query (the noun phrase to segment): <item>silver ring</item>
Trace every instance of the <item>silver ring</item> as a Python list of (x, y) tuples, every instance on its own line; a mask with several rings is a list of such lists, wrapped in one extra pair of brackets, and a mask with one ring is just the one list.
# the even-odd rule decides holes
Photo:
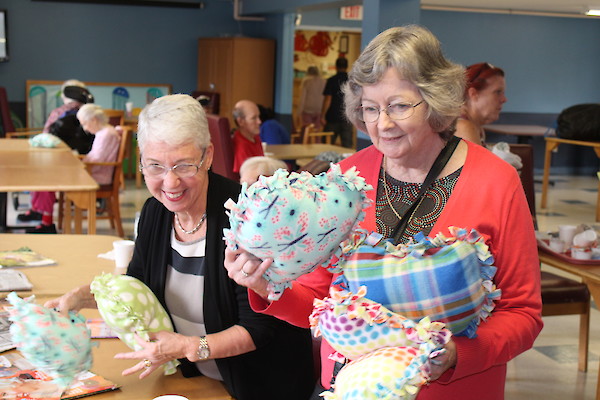
[(143, 360), (144, 367), (146, 368), (146, 369), (151, 367), (152, 365), (152, 361), (151, 361), (147, 359)]
[(246, 276), (246, 278), (250, 276), (250, 274), (246, 273), (243, 269), (243, 267), (240, 271), (245, 278)]

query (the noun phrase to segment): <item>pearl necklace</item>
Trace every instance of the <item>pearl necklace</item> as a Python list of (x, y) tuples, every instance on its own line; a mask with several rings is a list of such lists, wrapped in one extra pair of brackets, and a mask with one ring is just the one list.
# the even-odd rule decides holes
[(182, 232), (189, 235), (193, 234), (198, 231), (205, 220), (207, 215), (208, 214), (204, 213), (200, 221), (192, 230), (188, 231), (185, 230), (181, 224), (177, 213), (175, 213), (175, 219), (178, 225)]

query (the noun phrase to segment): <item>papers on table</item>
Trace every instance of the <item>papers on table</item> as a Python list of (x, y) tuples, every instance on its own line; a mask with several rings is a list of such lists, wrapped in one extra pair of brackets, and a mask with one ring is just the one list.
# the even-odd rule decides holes
[(0, 308), (0, 352), (1, 352), (15, 348), (15, 345), (13, 344), (9, 329), (11, 323), (8, 318), (8, 311)]
[(0, 292), (18, 291), (25, 290), (31, 290), (33, 286), (24, 273), (20, 271), (12, 269), (0, 269)]

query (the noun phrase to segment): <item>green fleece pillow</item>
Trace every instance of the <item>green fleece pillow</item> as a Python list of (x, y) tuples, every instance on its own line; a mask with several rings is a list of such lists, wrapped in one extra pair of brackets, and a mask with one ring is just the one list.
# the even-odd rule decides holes
[[(142, 282), (136, 278), (125, 275), (105, 274), (95, 277), (91, 284), (91, 290), (95, 297), (99, 311), (107, 325), (116, 333), (119, 338), (135, 351), (142, 350), (142, 346), (134, 339), (136, 333), (145, 340), (149, 342), (149, 332), (167, 331), (174, 332), (172, 323), (168, 315), (152, 291)], [(175, 373), (179, 360), (168, 361), (163, 365), (165, 375)]]

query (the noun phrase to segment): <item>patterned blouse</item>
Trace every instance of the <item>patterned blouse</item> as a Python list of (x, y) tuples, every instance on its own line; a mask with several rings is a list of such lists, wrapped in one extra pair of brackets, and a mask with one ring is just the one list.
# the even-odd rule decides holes
[[(378, 182), (378, 188), (376, 200), (376, 215), (377, 231), (386, 237), (390, 237), (399, 221), (396, 213), (402, 216), (405, 211), (409, 208), (418, 195), (421, 185), (420, 183), (409, 183), (397, 180), (387, 174), (382, 167)], [(401, 243), (405, 243), (418, 232), (428, 235), (445, 206), (453, 190), (462, 170), (462, 167), (448, 176), (435, 180), (427, 191), (421, 203), (413, 213), (406, 217), (410, 219), (400, 241)], [(389, 193), (389, 200), (396, 211), (391, 210), (387, 197)], [(387, 183), (387, 195), (383, 176), (384, 172)]]

